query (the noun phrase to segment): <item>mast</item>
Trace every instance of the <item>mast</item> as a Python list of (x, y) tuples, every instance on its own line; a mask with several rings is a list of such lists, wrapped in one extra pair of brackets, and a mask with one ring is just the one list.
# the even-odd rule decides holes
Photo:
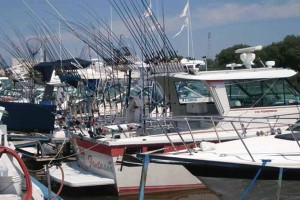
[[(191, 14), (190, 9), (189, 0), (187, 0), (188, 10), (188, 18), (187, 16), (188, 22), (188, 41), (192, 42), (191, 43), (192, 57), (195, 58), (194, 51), (193, 40), (192, 27)], [(190, 40), (189, 38), (190, 35)], [(188, 52), (189, 55), (189, 50)], [(187, 48), (189, 49), (189, 47)]]
[[(189, 37), (190, 33), (190, 21), (189, 17), (190, 17), (188, 13), (188, 17), (184, 20), (188, 20), (187, 31), (187, 47), (188, 57), (190, 57), (190, 51), (189, 53), (190, 48), (189, 45), (190, 41)], [(187, 4), (189, 4), (189, 1), (187, 1)]]

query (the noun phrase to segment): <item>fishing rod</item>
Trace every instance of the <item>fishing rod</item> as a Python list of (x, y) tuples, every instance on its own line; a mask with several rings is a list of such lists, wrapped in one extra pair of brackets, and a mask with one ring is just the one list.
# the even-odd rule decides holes
[[(149, 37), (148, 42), (150, 44), (153, 46), (151, 50), (153, 51), (148, 52), (149, 54), (149, 56), (150, 58), (152, 53), (153, 54), (155, 52), (159, 52), (160, 50), (160, 45), (157, 37), (154, 30), (152, 30), (153, 25), (147, 20), (148, 16), (147, 18), (138, 11), (142, 9), (140, 5), (139, 7), (139, 3), (131, 0), (132, 7), (134, 8), (136, 14), (140, 20), (141, 21), (144, 33), (145, 36)], [(152, 55), (152, 56), (156, 56), (154, 55)], [(151, 16), (150, 14), (149, 17)], [(148, 46), (147, 43), (146, 45)], [(150, 12), (152, 12), (151, 10)]]
[[(44, 28), (50, 32), (53, 36), (51, 39), (55, 39), (55, 41), (59, 43), (60, 47), (64, 49), (68, 54), (70, 56), (71, 56), (74, 61), (78, 65), (74, 66), (82, 69), (83, 67), (81, 65), (75, 58), (70, 51), (67, 50), (62, 43), (61, 39), (56, 35), (54, 31), (52, 31), (52, 29), (47, 26), (47, 25), (33, 10), (25, 1), (26, 0), (22, 0), (22, 1), (24, 4), (30, 11), (38, 20), (43, 26)], [(47, 0), (45, 1), (51, 6), (53, 5)], [(55, 9), (54, 7), (53, 9)]]
[[(167, 49), (171, 51), (168, 51), (170, 56), (173, 57), (171, 56), (177, 57), (177, 56), (176, 52), (168, 38), (166, 34), (165, 35), (165, 31), (164, 28), (162, 28), (157, 18), (154, 14), (153, 14), (149, 16), (152, 21), (153, 26), (154, 25), (162, 40), (164, 45), (166, 45)], [(143, 1), (141, 1), (144, 6), (144, 8), (147, 8), (147, 6), (145, 2)], [(151, 12), (153, 13), (152, 10)]]

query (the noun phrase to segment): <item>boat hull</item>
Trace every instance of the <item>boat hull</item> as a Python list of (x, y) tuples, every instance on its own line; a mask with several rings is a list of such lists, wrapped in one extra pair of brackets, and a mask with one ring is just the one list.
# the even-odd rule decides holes
[[(73, 143), (75, 148), (79, 153), (77, 157), (77, 161), (80, 167), (95, 174), (115, 179), (115, 185), (119, 195), (137, 194), (139, 191), (142, 169), (142, 164), (140, 163), (126, 164), (122, 163), (122, 154), (115, 156), (110, 155), (111, 152), (116, 150), (119, 147), (96, 143), (100, 141), (75, 137), (73, 139)], [(148, 172), (145, 190), (146, 193), (169, 191), (185, 190), (205, 187), (200, 181), (181, 165), (149, 163)]]

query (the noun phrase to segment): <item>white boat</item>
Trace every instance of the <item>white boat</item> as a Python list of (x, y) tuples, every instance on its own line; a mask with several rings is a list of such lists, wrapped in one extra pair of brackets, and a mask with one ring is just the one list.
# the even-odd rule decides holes
[[(146, 161), (145, 156), (148, 156), (147, 160), (151, 162), (164, 164), (178, 164), (183, 166), (200, 180), (222, 200), (241, 199), (273, 199), (298, 199), (300, 195), (299, 187), (300, 179), (300, 150), (299, 141), (300, 137), (299, 128), (299, 123), (297, 127), (290, 130), (284, 131), (280, 134), (264, 135), (257, 137), (243, 139), (214, 144), (206, 142), (202, 143), (196, 148), (157, 155), (141, 155)], [(144, 196), (141, 192), (140, 199)]]
[[(254, 59), (244, 60), (247, 69), (240, 69), (187, 73), (189, 72), (177, 72), (178, 68), (164, 73), (165, 68), (161, 69), (155, 69), (157, 73), (152, 76), (161, 86), (168, 101), (167, 105), (171, 106), (172, 116), (161, 115), (138, 123), (134, 121), (125, 123), (116, 123), (111, 126), (102, 124), (96, 120), (94, 124), (88, 128), (72, 127), (71, 133), (74, 147), (77, 153), (77, 160), (75, 164), (65, 164), (64, 168), (70, 172), (65, 178), (67, 185), (75, 187), (92, 185), (89, 177), (74, 177), (75, 174), (93, 174), (97, 179), (97, 185), (112, 185), (116, 187), (119, 195), (137, 193), (139, 189), (142, 162), (135, 157), (137, 153), (146, 152), (168, 152), (175, 149), (179, 150), (184, 148), (181, 141), (185, 141), (185, 146), (192, 146), (202, 141), (220, 141), (238, 139), (237, 134), (228, 121), (218, 122), (221, 118), (234, 120), (235, 128), (243, 133), (243, 137), (252, 137), (260, 133), (279, 132), (287, 127), (282, 123), (293, 124), (299, 116), (299, 91), (287, 79), (297, 73), (290, 69), (274, 68), (269, 64), (275, 64), (268, 61), (268, 67), (256, 68), (249, 67)], [(148, 171), (148, 177), (145, 188), (146, 192), (166, 191), (204, 187), (205, 186), (182, 166), (169, 165), (163, 166), (151, 162)], [(260, 48), (240, 49), (253, 58), (252, 51)], [(56, 181), (60, 181), (60, 175), (53, 172), (52, 176)], [(272, 122), (272, 126), (261, 123), (262, 121)], [(260, 123), (249, 123), (249, 120)], [(272, 101), (272, 97), (277, 99)]]
[[(43, 200), (51, 197), (55, 199), (62, 199), (62, 198), (50, 191), (51, 194), (47, 193), (49, 192), (48, 188), (31, 176), (25, 164), (17, 152), (16, 153), (15, 148), (12, 143), (7, 141), (7, 137), (6, 125), (0, 124), (0, 152), (1, 156), (0, 161), (0, 199), (12, 199), (37, 200)], [(4, 107), (0, 107), (0, 120), (4, 111)]]

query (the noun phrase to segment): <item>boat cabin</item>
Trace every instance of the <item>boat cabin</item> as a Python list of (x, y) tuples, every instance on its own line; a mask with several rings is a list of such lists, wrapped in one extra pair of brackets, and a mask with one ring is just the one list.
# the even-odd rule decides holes
[(255, 55), (253, 57), (253, 52), (261, 48), (254, 47), (237, 50), (240, 54), (245, 68), (241, 69), (233, 68), (229, 70), (207, 71), (203, 71), (192, 74), (185, 72), (162, 73), (153, 75), (153, 77), (159, 84), (163, 90), (165, 95), (169, 102), (173, 116), (199, 115), (230, 116), (259, 117), (292, 113), (297, 113), (299, 108), (300, 98), (300, 92), (289, 79), (297, 73), (293, 70), (285, 68), (277, 68), (273, 67), (275, 61), (268, 61), (265, 66), (258, 68), (252, 68)]

